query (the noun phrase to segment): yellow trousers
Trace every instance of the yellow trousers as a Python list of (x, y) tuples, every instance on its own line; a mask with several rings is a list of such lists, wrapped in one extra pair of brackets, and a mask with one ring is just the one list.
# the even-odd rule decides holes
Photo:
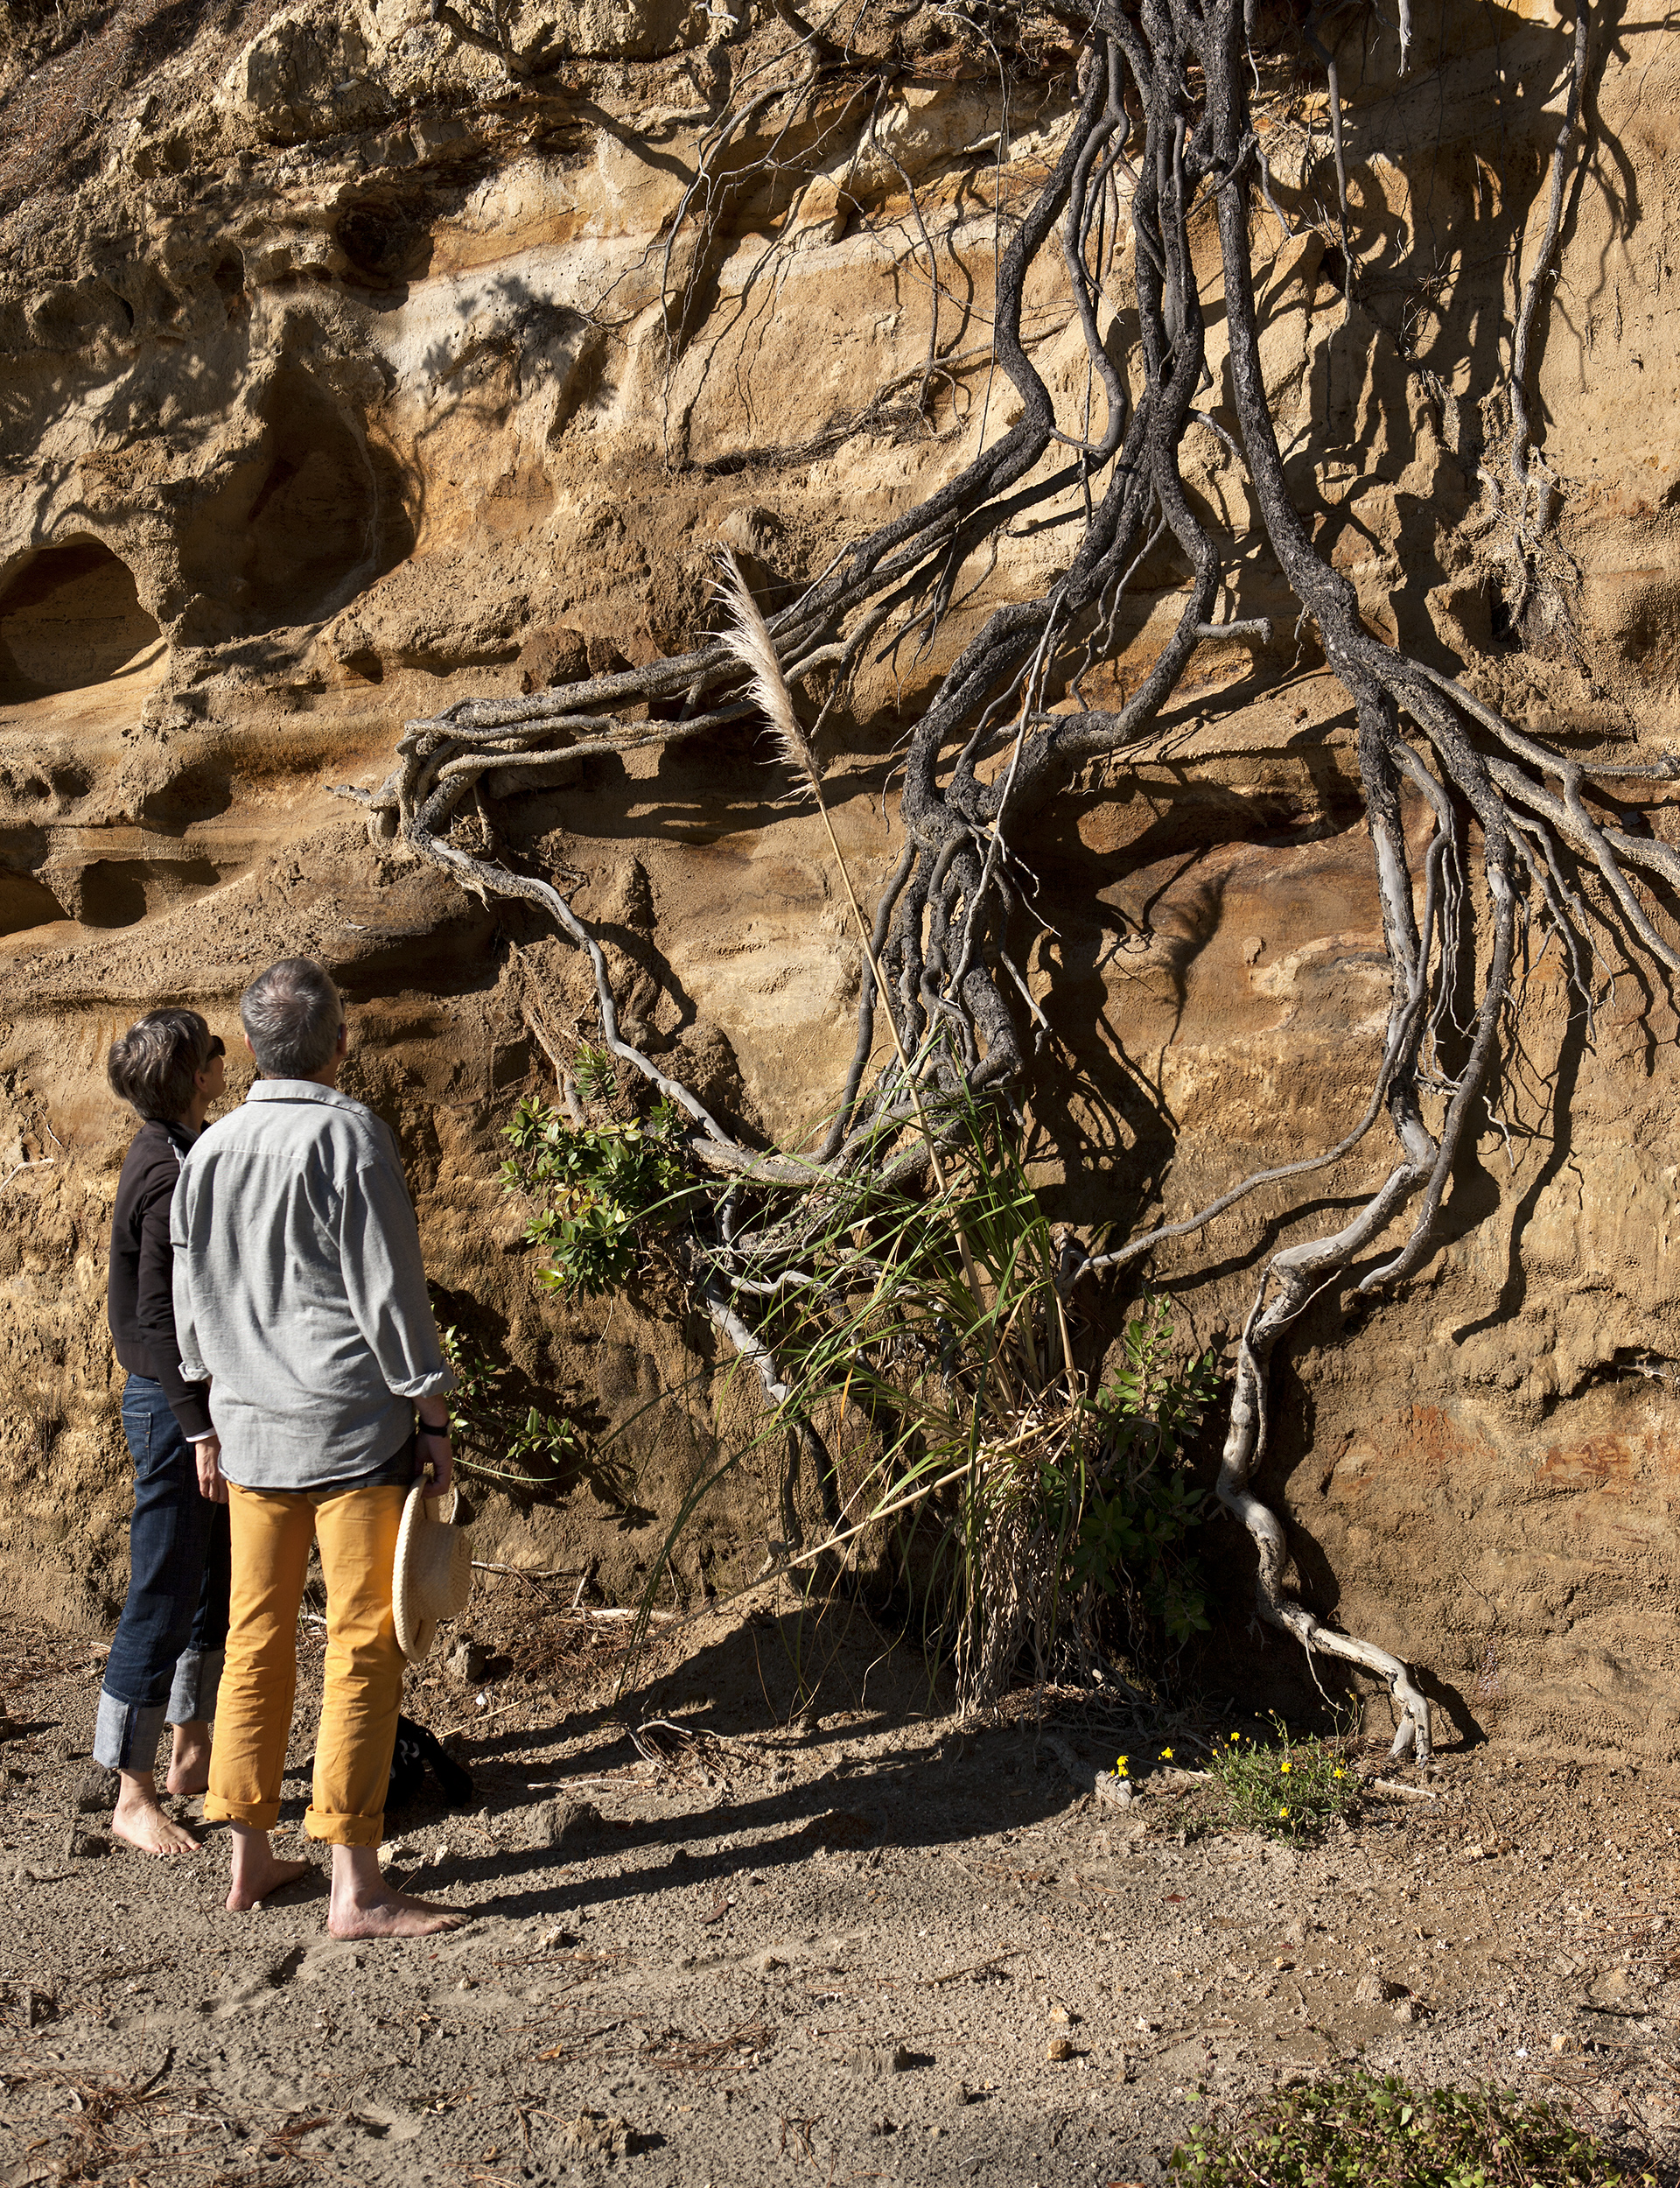
[(318, 1541), (326, 1594), (327, 1642), (312, 1799), (304, 1826), (312, 1837), (334, 1844), (376, 1846), (381, 1842), (405, 1661), (395, 1634), (392, 1602), (394, 1556), (406, 1491), (400, 1486), (340, 1490), (320, 1495), (249, 1490), (229, 1484), (232, 1572), (229, 1625), (204, 1816), (267, 1831), (277, 1822), (297, 1682), (297, 1629), (312, 1539)]

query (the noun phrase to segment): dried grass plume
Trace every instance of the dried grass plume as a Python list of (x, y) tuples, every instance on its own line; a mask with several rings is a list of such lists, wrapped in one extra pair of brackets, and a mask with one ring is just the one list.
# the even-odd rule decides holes
[(722, 641), (751, 679), (751, 693), (770, 724), (786, 763), (804, 778), (820, 804), (822, 770), (808, 735), (800, 722), (767, 628), (731, 549), (720, 545), (718, 556), (726, 619)]

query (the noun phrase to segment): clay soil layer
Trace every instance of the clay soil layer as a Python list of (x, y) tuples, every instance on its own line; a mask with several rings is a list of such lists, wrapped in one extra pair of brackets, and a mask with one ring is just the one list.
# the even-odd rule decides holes
[[(80, 1814), (102, 1659), (81, 1638), (11, 1627), (1, 1856), (11, 1889), (0, 1964), (10, 2182), (528, 2183), (614, 2172), (648, 2184), (854, 2180), (1065, 2184), (1152, 2182), (1195, 2119), (1340, 2061), (1399, 2072), (1418, 2086), (1489, 2079), (1566, 2101), (1590, 2124), (1627, 2118), (1662, 2133), (1676, 2074), (1670, 1957), (1676, 1800), (1647, 1774), (1522, 1761), (1488, 1746), (1447, 1753), (1408, 1795), (1371, 1787), (1354, 1820), (1298, 1848), (1220, 1828), (1207, 1796), (1157, 1758), (1190, 1724), (1122, 1725), (1062, 1708), (1061, 1735), (1104, 1767), (1123, 1741), (1139, 1785), (1130, 1809), (1100, 1808), (1074, 1788), (1031, 1717), (962, 1732), (920, 1664), (855, 1608), (815, 1618), (782, 1596), (667, 1627), (620, 1692), (624, 1620), (576, 1613), (537, 1583), (500, 1578), (474, 1606), (472, 1645), (411, 1680), (406, 1708), (446, 1736), (476, 1780), (470, 1813), (419, 1806), (388, 1820), (388, 1867), (472, 1915), (459, 1933), (419, 1943), (340, 1944), (326, 1934), (324, 1870), (257, 1912), (228, 1914), (223, 1834), (198, 1859), (154, 1865), (108, 1841), (99, 1813)], [(299, 1631), (304, 1672), (280, 1844), (300, 1840), (322, 1635), (308, 1616)], [(1357, 1767), (1386, 1776), (1374, 1744)]]

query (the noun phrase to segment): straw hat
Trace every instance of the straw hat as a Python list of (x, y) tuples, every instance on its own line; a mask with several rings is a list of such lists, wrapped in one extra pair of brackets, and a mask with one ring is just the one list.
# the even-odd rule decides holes
[(418, 1663), (429, 1654), (438, 1623), (457, 1617), (466, 1605), (472, 1586), (472, 1539), (469, 1530), (452, 1525), (458, 1498), (452, 1485), (443, 1498), (433, 1492), (434, 1469), (429, 1464), (407, 1497), (396, 1545), (393, 1583), (393, 1602), (396, 1637), (407, 1660)]

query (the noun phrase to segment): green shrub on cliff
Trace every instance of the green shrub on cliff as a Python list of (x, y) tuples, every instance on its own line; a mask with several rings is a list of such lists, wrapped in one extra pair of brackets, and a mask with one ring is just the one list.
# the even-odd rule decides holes
[(578, 1081), (592, 1095), (591, 1113), (578, 1123), (537, 1097), (521, 1100), (503, 1133), (514, 1151), (500, 1175), (503, 1189), (535, 1202), (524, 1234), (547, 1258), (539, 1279), (547, 1287), (573, 1295), (597, 1296), (631, 1280), (649, 1237), (680, 1220), (692, 1185), (680, 1150), (681, 1119), (669, 1104), (657, 1104), (645, 1119), (598, 1114), (611, 1094), (598, 1069)]

